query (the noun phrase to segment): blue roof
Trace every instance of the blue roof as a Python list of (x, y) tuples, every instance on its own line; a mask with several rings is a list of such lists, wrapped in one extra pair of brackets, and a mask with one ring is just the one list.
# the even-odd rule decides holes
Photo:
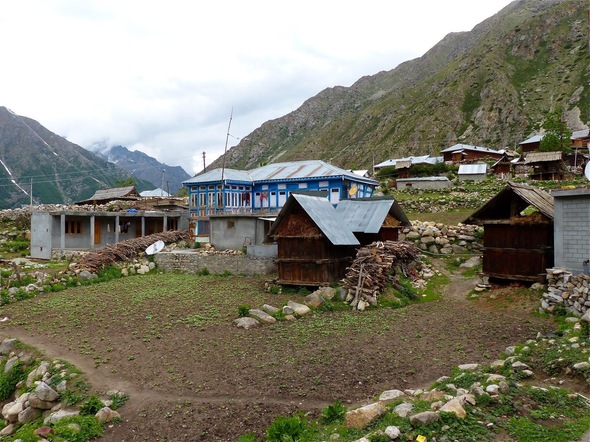
[[(333, 177), (340, 177), (349, 179), (353, 181), (377, 186), (378, 182), (374, 180), (357, 175), (352, 172), (327, 163), (319, 160), (306, 160), (271, 164), (247, 171), (226, 168), (223, 172), (223, 179), (231, 181), (248, 182), (292, 181), (307, 179), (319, 179)], [(220, 182), (222, 179), (222, 169), (218, 168), (192, 178), (183, 182), (183, 184), (193, 184), (215, 182)]]

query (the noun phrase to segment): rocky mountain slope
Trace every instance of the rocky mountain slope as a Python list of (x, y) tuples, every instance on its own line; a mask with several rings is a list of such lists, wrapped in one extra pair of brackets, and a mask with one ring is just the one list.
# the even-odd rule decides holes
[[(35, 120), (15, 114), (5, 107), (0, 107), (0, 209), (14, 208), (31, 202), (31, 185), (33, 204), (62, 203), (71, 203), (89, 198), (98, 189), (114, 187), (118, 180), (127, 180), (131, 176), (128, 172), (48, 130)], [(136, 181), (138, 190), (144, 190), (153, 186), (137, 178)]]
[(161, 188), (169, 193), (174, 194), (182, 187), (182, 182), (192, 177), (181, 166), (171, 166), (161, 163), (154, 158), (140, 151), (131, 151), (123, 146), (107, 146), (101, 143), (97, 143), (87, 148), (91, 151), (110, 162), (116, 164), (120, 167), (126, 170), (134, 176), (149, 182), (158, 188)]
[[(495, 15), (487, 19), (468, 32), (451, 33), (421, 57), (401, 64), (394, 69), (361, 78), (350, 87), (327, 88), (308, 100), (298, 109), (280, 118), (266, 122), (227, 152), (226, 167), (251, 168), (263, 162), (309, 159), (322, 159), (346, 168), (366, 168), (385, 159), (408, 155), (433, 154), (457, 142), (486, 146), (491, 148), (514, 147), (532, 133), (536, 132), (548, 111), (564, 108), (571, 130), (586, 128), (590, 120), (590, 82), (588, 36), (588, 0), (516, 0)], [(221, 157), (208, 168), (220, 167)]]

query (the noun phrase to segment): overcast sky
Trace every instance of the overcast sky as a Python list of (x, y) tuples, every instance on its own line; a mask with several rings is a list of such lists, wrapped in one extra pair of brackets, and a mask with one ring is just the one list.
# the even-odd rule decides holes
[(223, 153), (230, 114), (233, 109), (229, 141), (230, 147), (267, 121), (285, 115), (328, 86), (349, 86), (361, 77), (394, 68), (401, 62), (420, 56), (450, 32), (467, 31), (508, 4), (510, 0), (368, 0), (352, 2), (344, 0), (225, 0), (207, 1), (185, 0), (1, 0), (0, 5), (0, 32), (2, 68), (0, 72), (0, 104), (19, 114), (35, 119), (50, 130), (84, 147), (100, 141), (142, 151), (171, 166), (181, 166), (191, 175), (203, 169), (202, 151), (206, 151), (207, 165)]

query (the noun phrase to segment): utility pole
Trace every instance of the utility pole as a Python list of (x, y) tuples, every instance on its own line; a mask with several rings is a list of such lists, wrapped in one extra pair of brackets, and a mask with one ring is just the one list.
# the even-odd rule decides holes
[(32, 214), (33, 206), (33, 178), (31, 178), (30, 181), (30, 208)]
[(202, 152), (203, 162), (203, 171), (205, 171), (206, 167), (206, 152), (204, 151)]

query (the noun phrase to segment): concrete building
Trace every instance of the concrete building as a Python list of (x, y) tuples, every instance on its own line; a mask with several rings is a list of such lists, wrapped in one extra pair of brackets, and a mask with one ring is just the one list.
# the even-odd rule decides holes
[(554, 227), (554, 265), (558, 268), (564, 268), (576, 274), (582, 273), (590, 274), (589, 266), (590, 254), (590, 188), (577, 188), (576, 189), (556, 190), (552, 192), (555, 210)]
[(75, 250), (90, 250), (103, 248), (107, 245), (130, 239), (171, 230), (180, 230), (188, 228), (188, 213), (184, 211), (163, 212), (138, 210), (122, 212), (67, 210), (58, 210), (54, 211), (34, 211), (31, 216), (31, 240), (30, 253), (33, 258), (46, 259), (52, 259), (52, 253), (57, 253)]
[(396, 180), (396, 184), (397, 188), (401, 190), (406, 189), (412, 188), (419, 189), (443, 189), (452, 187), (452, 182), (446, 177), (442, 177), (437, 176), (433, 177), (425, 177), (405, 178), (401, 178)]

